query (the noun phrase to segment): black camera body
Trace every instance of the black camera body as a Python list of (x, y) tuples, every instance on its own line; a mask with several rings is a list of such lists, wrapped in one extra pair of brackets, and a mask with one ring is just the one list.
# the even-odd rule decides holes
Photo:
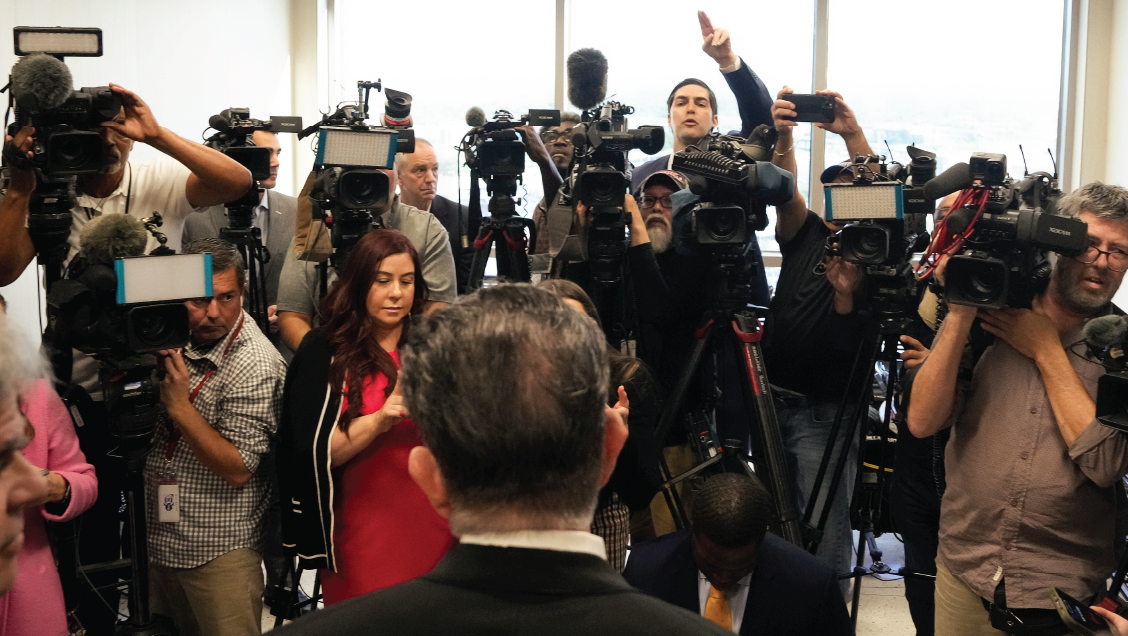
[[(909, 260), (912, 247), (919, 243), (922, 234), (926, 241), (927, 235), (917, 228), (907, 228), (905, 184), (888, 171), (882, 157), (858, 155), (852, 164), (853, 180), (848, 183), (831, 183), (824, 186), (827, 221), (847, 223), (840, 231), (828, 238), (827, 247), (829, 256), (840, 256), (850, 262), (860, 265), (897, 267)], [(908, 176), (908, 171), (899, 168), (893, 173)]]
[(935, 201), (924, 196), (924, 185), (936, 176), (937, 163), (936, 154), (911, 145), (906, 148), (911, 160), (908, 165), (891, 162), (887, 173), (890, 179), (901, 181), (903, 185), (903, 207), (905, 219), (910, 233), (919, 233), (925, 230), (924, 218), (934, 212)]
[(84, 87), (73, 93), (63, 104), (55, 108), (43, 111), (30, 118), (24, 115), (18, 105), (15, 110), (17, 127), (21, 127), (29, 122), (36, 127), (35, 143), (32, 148), (34, 165), (47, 177), (61, 177), (86, 174), (97, 174), (103, 167), (102, 123), (114, 119), (121, 110), (121, 96), (104, 87)]
[(267, 121), (250, 118), (250, 109), (231, 107), (209, 118), (209, 126), (217, 132), (205, 140), (205, 145), (222, 153), (235, 160), (251, 173), (254, 184), (241, 198), (227, 204), (231, 230), (248, 230), (251, 226), (253, 208), (258, 205), (263, 189), (258, 183), (270, 177), (271, 149), (255, 146), (253, 139), (254, 132), (261, 131), (276, 133), (284, 132), (297, 133), (301, 130), (301, 118), (273, 116)]
[(1051, 251), (1067, 256), (1074, 256), (1084, 251), (1088, 246), (1087, 227), (1081, 220), (1055, 215), (1056, 203), (1061, 194), (1055, 177), (1044, 172), (1031, 173), (1016, 183), (1006, 173), (1006, 156), (976, 152), (969, 164), (974, 183), (973, 189), (985, 191), (985, 200), (978, 218), (971, 206), (951, 212), (966, 229), (971, 222), (973, 229), (959, 254), (950, 257), (945, 274), (945, 297), (949, 302), (987, 308), (1030, 307), (1033, 297), (1046, 287), (1052, 268), (1047, 255)]

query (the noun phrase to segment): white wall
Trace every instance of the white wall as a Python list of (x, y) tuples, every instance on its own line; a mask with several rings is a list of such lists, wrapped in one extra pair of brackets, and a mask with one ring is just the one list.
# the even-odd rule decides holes
[[(67, 59), (76, 87), (117, 83), (137, 93), (149, 104), (161, 125), (192, 141), (199, 141), (210, 116), (229, 106), (250, 107), (252, 117), (266, 119), (271, 115), (300, 115), (307, 123), (317, 118), (317, 99), (293, 99), (291, 39), (301, 39), (303, 55), (317, 54), (317, 6), (324, 7), (324, 0), (196, 0), (187, 3), (162, 0), (3, 0), (0, 4), (0, 66), (8, 68), (17, 61), (11, 41), (13, 26), (53, 26), (98, 27), (103, 30), (104, 57)], [(29, 330), (38, 326), (35, 276), (30, 268), (18, 282), (1, 290), (12, 306), (13, 316)], [(295, 174), (307, 171), (311, 162), (307, 139), (298, 145), (293, 135), (280, 135), (284, 155), (277, 190), (296, 195)], [(158, 154), (153, 149), (137, 143), (133, 155), (141, 160)], [(297, 82), (316, 88), (316, 79)], [(293, 112), (298, 105), (309, 112)]]

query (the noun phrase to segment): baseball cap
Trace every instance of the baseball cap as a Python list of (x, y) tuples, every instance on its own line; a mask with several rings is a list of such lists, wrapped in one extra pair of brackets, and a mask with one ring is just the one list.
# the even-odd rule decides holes
[(675, 191), (686, 189), (689, 185), (688, 180), (682, 173), (670, 170), (662, 170), (654, 173), (649, 176), (643, 181), (639, 190), (640, 193), (646, 190), (650, 185), (664, 185)]
[(833, 182), (843, 171), (853, 174), (851, 167), (853, 163), (852, 161), (844, 161), (842, 162), (831, 166), (827, 168), (821, 173), (820, 178), (821, 183), (826, 184)]

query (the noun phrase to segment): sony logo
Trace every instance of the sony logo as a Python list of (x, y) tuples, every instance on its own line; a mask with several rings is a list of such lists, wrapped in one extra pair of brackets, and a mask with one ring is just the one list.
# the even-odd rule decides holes
[(1071, 236), (1071, 232), (1066, 230), (1054, 227), (1048, 227), (1050, 232), (1059, 234), (1067, 236)]

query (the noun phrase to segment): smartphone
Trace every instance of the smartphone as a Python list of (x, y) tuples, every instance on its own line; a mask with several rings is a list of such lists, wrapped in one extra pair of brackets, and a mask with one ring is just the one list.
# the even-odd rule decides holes
[(1056, 588), (1051, 588), (1050, 593), (1050, 598), (1066, 626), (1076, 633), (1091, 636), (1109, 633), (1109, 627), (1105, 619), (1093, 611), (1089, 607)]
[(809, 94), (786, 94), (781, 97), (794, 104), (797, 115), (793, 120), (799, 122), (813, 122), (830, 123), (835, 120), (835, 98), (829, 95)]

